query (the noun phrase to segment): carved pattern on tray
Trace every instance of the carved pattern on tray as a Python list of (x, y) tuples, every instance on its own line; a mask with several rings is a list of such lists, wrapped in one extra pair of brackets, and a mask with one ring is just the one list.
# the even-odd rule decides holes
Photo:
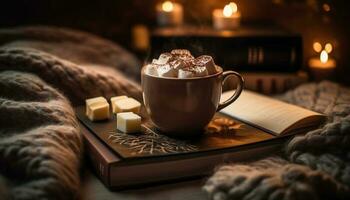
[(108, 139), (115, 143), (126, 146), (133, 154), (156, 154), (171, 153), (175, 153), (192, 152), (198, 150), (196, 146), (189, 144), (185, 141), (177, 140), (154, 132), (147, 127), (143, 126), (146, 130), (142, 133), (136, 134), (128, 134), (120, 132), (114, 131), (109, 132), (109, 136)]

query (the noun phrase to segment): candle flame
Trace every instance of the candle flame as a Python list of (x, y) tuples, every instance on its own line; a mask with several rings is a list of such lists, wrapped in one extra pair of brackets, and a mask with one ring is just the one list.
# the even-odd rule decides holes
[(324, 50), (323, 50), (320, 55), (320, 59), (322, 63), (326, 63), (328, 60), (328, 53)]
[(223, 14), (225, 17), (229, 17), (233, 15), (232, 14), (237, 12), (238, 8), (236, 3), (232, 2), (228, 3), (230, 4), (225, 5), (224, 9), (223, 10)]
[(327, 53), (331, 53), (333, 49), (333, 47), (331, 43), (327, 43), (325, 46), (325, 49)]
[(162, 3), (162, 10), (166, 11), (164, 12), (169, 12), (173, 11), (174, 7), (173, 3), (170, 1), (166, 1)]
[(322, 46), (319, 42), (315, 42), (314, 41), (313, 46), (314, 51), (318, 53), (322, 51)]

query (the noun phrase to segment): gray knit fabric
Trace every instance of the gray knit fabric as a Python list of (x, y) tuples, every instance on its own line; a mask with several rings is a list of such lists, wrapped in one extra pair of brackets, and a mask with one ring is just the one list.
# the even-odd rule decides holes
[(86, 97), (101, 96), (109, 97), (115, 95), (127, 94), (141, 100), (141, 94), (139, 84), (127, 79), (123, 74), (134, 78), (139, 77), (140, 65), (136, 59), (124, 50), (110, 42), (84, 33), (55, 28), (41, 27), (30, 27), (5, 30), (0, 30), (0, 155), (0, 199), (77, 199), (79, 195), (80, 179), (79, 175), (83, 149), (80, 131), (71, 104), (83, 104)]
[(79, 188), (79, 164), (82, 151), (82, 145), (77, 122), (73, 111), (67, 99), (35, 75), (11, 71), (0, 72), (0, 86), (1, 90), (0, 107), (0, 132), (1, 136), (0, 145), (0, 167), (1, 171), (0, 192), (6, 192), (8, 196), (17, 199), (45, 199), (52, 197), (59, 199), (70, 198), (76, 196)]
[(286, 144), (285, 153), (280, 157), (272, 157), (249, 163), (235, 163), (220, 167), (211, 178), (209, 178), (203, 189), (208, 192), (210, 198), (215, 200), (238, 199), (283, 199), (287, 200), (298, 199), (350, 199), (350, 90), (333, 83), (327, 82), (323, 82), (319, 84), (309, 84), (301, 86), (296, 89), (291, 91), (280, 97), (282, 100), (308, 108), (329, 115), (328, 122), (323, 125), (318, 129), (295, 137)]

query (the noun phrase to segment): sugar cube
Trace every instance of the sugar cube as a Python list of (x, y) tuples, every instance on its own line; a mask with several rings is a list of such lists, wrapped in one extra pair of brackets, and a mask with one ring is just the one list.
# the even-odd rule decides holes
[(116, 109), (115, 102), (117, 102), (119, 100), (123, 99), (127, 99), (128, 97), (124, 95), (120, 96), (111, 97), (110, 101), (112, 106), (112, 112), (115, 113), (116, 113)]
[(122, 98), (117, 100), (112, 103), (113, 109), (113, 113), (128, 112), (132, 112), (138, 114), (140, 111), (141, 103), (136, 100), (132, 98)]
[(103, 97), (96, 97), (94, 98), (87, 99), (85, 100), (86, 104), (86, 114), (87, 116), (90, 112), (89, 106), (95, 103), (100, 102), (104, 102), (107, 100)]
[(109, 104), (105, 98), (103, 97), (98, 97), (94, 98), (88, 99), (86, 101), (86, 114), (88, 118), (92, 121), (95, 121), (107, 119), (109, 118)]
[(141, 128), (141, 117), (131, 112), (125, 112), (121, 113), (118, 113), (117, 116), (117, 129), (125, 133), (131, 133), (140, 132)]

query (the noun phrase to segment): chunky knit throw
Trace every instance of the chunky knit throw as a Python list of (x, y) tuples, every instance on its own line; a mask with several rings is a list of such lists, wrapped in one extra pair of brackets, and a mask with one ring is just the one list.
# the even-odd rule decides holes
[(76, 199), (79, 193), (80, 169), (83, 147), (79, 127), (71, 104), (83, 104), (86, 98), (102, 95), (106, 97), (125, 94), (141, 100), (140, 88), (138, 84), (126, 78), (123, 74), (134, 79), (138, 78), (140, 64), (135, 58), (124, 50), (110, 42), (84, 33), (56, 28), (34, 27), (32, 28), (20, 28), (8, 30), (0, 30), (0, 162), (0, 199)]
[[(0, 30), (0, 195), (0, 199), (78, 199), (81, 162), (83, 149), (79, 127), (71, 105), (83, 104), (86, 98), (102, 95), (106, 97), (125, 94), (141, 100), (140, 85), (133, 81), (139, 78), (140, 63), (131, 55), (121, 48), (110, 42), (85, 33), (65, 29), (42, 27), (31, 27), (5, 30)], [(349, 199), (350, 169), (349, 158), (350, 138), (350, 91), (336, 84), (325, 82), (319, 84), (308, 84), (291, 91), (280, 97), (283, 100), (314, 110), (325, 113), (330, 117), (328, 123), (316, 130), (296, 137), (288, 143), (284, 154), (249, 163), (233, 164), (220, 167), (203, 187), (211, 199), (219, 200), (224, 199)]]
[(328, 122), (323, 125), (318, 129), (295, 137), (286, 144), (284, 154), (280, 157), (276, 156), (248, 163), (232, 164), (226, 165), (218, 168), (214, 175), (209, 179), (203, 189), (207, 191), (211, 199), (217, 200), (236, 199), (268, 199), (272, 200), (283, 199), (287, 200), (300, 199), (306, 199), (310, 200), (317, 199), (350, 199), (350, 90), (329, 82), (323, 82), (319, 84), (307, 84), (287, 93), (279, 98), (285, 101), (302, 106), (309, 109), (324, 113), (329, 116)]

